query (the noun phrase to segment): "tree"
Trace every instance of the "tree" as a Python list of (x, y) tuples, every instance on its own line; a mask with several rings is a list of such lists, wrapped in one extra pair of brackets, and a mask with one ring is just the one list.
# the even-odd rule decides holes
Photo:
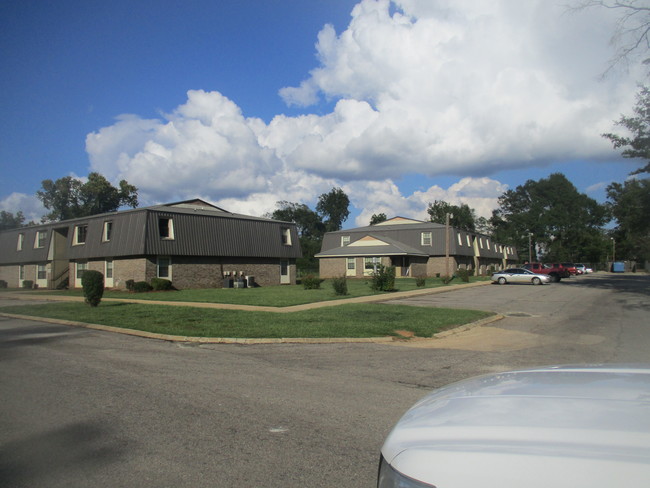
[(641, 261), (650, 260), (650, 201), (650, 179), (628, 180), (623, 184), (613, 183), (607, 187), (608, 204), (617, 224), (611, 235), (616, 240), (616, 256), (625, 259)]
[(341, 188), (333, 188), (330, 192), (321, 194), (317, 203), (316, 210), (321, 217), (327, 232), (340, 230), (344, 221), (347, 219), (350, 213), (348, 209), (350, 202), (348, 197)]
[(650, 64), (648, 53), (650, 46), (650, 5), (642, 1), (632, 0), (580, 0), (569, 10), (578, 11), (593, 8), (604, 8), (616, 11), (620, 13), (615, 30), (611, 38), (611, 44), (616, 48), (616, 52), (610, 61), (605, 74), (621, 63), (627, 65), (640, 59), (646, 65)]
[(17, 228), (23, 226), (25, 218), (22, 212), (18, 211), (15, 215), (11, 212), (1, 211), (0, 214), (0, 231), (5, 230)]
[(645, 166), (631, 173), (632, 174), (646, 173), (650, 172), (650, 88), (646, 86), (642, 86), (637, 95), (637, 102), (634, 110), (635, 116), (629, 117), (623, 116), (615, 123), (630, 130), (632, 137), (622, 136), (610, 133), (601, 134), (612, 142), (615, 149), (623, 148), (622, 155), (625, 158), (639, 158), (645, 160)]
[(125, 180), (119, 181), (119, 188), (113, 187), (103, 175), (93, 172), (88, 175), (88, 181), (84, 183), (80, 180), (68, 176), (53, 181), (48, 179), (41, 182), (42, 189), (36, 194), (46, 208), (51, 211), (42, 219), (45, 221), (57, 221), (116, 211), (123, 206), (129, 206), (133, 208), (138, 207), (137, 188)]
[(383, 222), (387, 220), (387, 217), (385, 213), (381, 213), (379, 214), (373, 214), (371, 217), (370, 221), (370, 225), (375, 225), (379, 223)]
[(441, 224), (446, 224), (446, 215), (450, 214), (449, 224), (456, 228), (472, 232), (476, 232), (476, 223), (477, 219), (474, 210), (470, 208), (466, 203), (459, 206), (450, 204), (447, 202), (437, 200), (429, 204), (427, 211), (430, 216), (430, 221)]
[[(600, 260), (605, 240), (601, 228), (609, 220), (607, 208), (584, 194), (580, 194), (572, 183), (562, 173), (556, 173), (538, 181), (528, 180), (525, 184), (504, 193), (498, 200), (499, 208), (493, 211), (491, 222), (494, 229), (494, 238), (502, 243), (516, 246), (520, 256), (528, 256), (530, 242), (534, 252), (539, 250), (545, 260), (556, 261), (582, 261), (595, 262)], [(536, 260), (535, 254), (531, 257)]]

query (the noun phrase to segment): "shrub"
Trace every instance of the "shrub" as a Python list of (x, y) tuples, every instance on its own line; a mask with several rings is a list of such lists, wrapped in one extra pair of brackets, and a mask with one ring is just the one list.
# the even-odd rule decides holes
[(3, 280), (0, 280), (0, 288), (7, 288), (8, 286), (8, 285), (7, 281)]
[(303, 288), (307, 290), (312, 289), (320, 289), (320, 287), (322, 280), (318, 277), (314, 276), (313, 274), (309, 274), (302, 279)]
[(371, 283), (370, 284), (372, 290), (379, 291), (395, 291), (395, 267), (391, 266), (387, 267), (383, 265), (379, 265), (377, 271), (373, 274)]
[(163, 291), (172, 290), (173, 288), (172, 283), (170, 280), (162, 278), (152, 278), (151, 281), (151, 286), (154, 291)]
[(443, 284), (448, 284), (456, 277), (452, 275), (453, 276), (441, 276), (441, 280)]
[(426, 278), (423, 276), (419, 276), (417, 277), (416, 278), (416, 287), (424, 287), (426, 284)]
[(128, 279), (130, 280), (126, 280), (125, 285), (127, 290), (130, 291), (134, 291), (134, 289), (135, 281), (132, 279)]
[(462, 281), (466, 283), (467, 283), (471, 280), (469, 280), (470, 276), (470, 272), (467, 269), (461, 268), (457, 270), (457, 274)]
[(34, 284), (32, 280), (24, 280), (22, 286), (24, 288), (28, 289), (32, 289)]
[(133, 291), (137, 293), (139, 293), (148, 292), (152, 290), (152, 286), (148, 283), (145, 281), (138, 281), (140, 282), (135, 282), (133, 285)]
[(93, 270), (88, 270), (83, 272), (81, 279), (85, 301), (88, 304), (92, 307), (97, 307), (101, 301), (104, 290), (104, 276), (101, 272)]
[(332, 280), (332, 285), (336, 296), (343, 296), (348, 295), (347, 280), (345, 276), (334, 278)]

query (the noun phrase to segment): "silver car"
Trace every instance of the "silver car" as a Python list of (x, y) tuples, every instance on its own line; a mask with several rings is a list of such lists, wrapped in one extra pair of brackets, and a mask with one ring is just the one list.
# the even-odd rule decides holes
[(531, 283), (535, 285), (549, 283), (551, 279), (550, 275), (538, 274), (523, 268), (510, 268), (505, 270), (494, 273), (491, 277), (491, 281), (502, 285), (510, 283)]
[(598, 365), (594, 366), (557, 366), (499, 373), (470, 379), (441, 388), (420, 401), (405, 414), (389, 435), (381, 451), (378, 488), (494, 488), (515, 487), (538, 488), (609, 488), (616, 486), (643, 488), (650, 486), (650, 365)]

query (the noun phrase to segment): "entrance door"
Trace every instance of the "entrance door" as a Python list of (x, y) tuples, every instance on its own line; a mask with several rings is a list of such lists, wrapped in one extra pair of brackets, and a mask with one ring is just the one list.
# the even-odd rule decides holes
[(88, 266), (87, 262), (78, 262), (76, 263), (75, 264), (75, 275), (74, 286), (77, 288), (81, 288), (82, 284), (81, 279), (83, 274), (87, 269), (88, 271)]
[(287, 260), (284, 260), (280, 261), (280, 283), (283, 284), (289, 284), (291, 283), (290, 276), (290, 270), (289, 261)]
[(36, 285), (40, 288), (47, 288), (48, 285), (47, 280), (47, 265), (45, 264), (38, 264), (37, 267)]
[(356, 258), (346, 258), (346, 276), (350, 276), (352, 277), (356, 276)]
[(106, 259), (105, 264), (105, 274), (104, 272), (105, 280), (105, 287), (110, 288), (114, 287), (113, 272), (113, 260)]

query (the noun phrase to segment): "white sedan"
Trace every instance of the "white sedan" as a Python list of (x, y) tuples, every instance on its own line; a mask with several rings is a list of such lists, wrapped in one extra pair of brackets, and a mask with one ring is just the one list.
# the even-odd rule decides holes
[(491, 278), (492, 282), (504, 285), (510, 283), (531, 283), (535, 285), (549, 283), (551, 279), (550, 275), (538, 274), (523, 268), (512, 268), (494, 273)]
[(407, 412), (390, 433), (381, 450), (378, 488), (494, 488), (515, 487), (538, 488), (608, 488), (619, 486), (630, 488), (647, 488), (650, 484), (650, 365), (598, 365), (594, 366), (559, 366), (499, 373), (470, 379), (444, 387), (425, 397)]

